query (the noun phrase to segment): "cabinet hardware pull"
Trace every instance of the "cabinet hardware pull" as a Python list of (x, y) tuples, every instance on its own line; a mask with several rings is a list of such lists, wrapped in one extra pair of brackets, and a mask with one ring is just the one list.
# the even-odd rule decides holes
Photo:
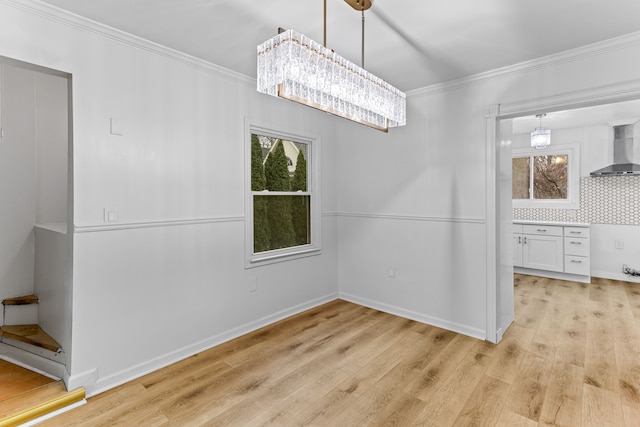
[(519, 237), (518, 240), (519, 238), (518, 243), (521, 244), (522, 242), (522, 238), (520, 235)]
[(536, 231), (541, 232), (545, 232), (548, 230), (544, 229), (538, 229)]
[(582, 261), (580, 260), (571, 260), (572, 263), (582, 263)]
[(580, 231), (570, 231), (571, 234), (582, 234), (582, 232)]
[(583, 243), (581, 242), (571, 241), (570, 243), (573, 244), (580, 245)]
[(524, 244), (528, 243), (527, 242), (527, 237), (524, 237)]

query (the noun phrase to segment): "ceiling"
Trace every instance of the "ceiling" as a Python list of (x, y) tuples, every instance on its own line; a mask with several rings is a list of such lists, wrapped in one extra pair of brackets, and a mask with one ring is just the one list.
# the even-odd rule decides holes
[[(366, 12), (365, 65), (368, 70), (402, 90), (406, 91), (448, 81), (545, 56), (640, 30), (640, 1), (636, 0), (457, 0), (453, 1), (373, 0), (373, 7)], [(43, 0), (49, 4), (252, 77), (256, 75), (256, 46), (276, 34), (277, 28), (294, 29), (321, 43), (323, 38), (323, 0), (90, 0)], [(361, 33), (361, 15), (341, 0), (327, 0), (327, 46), (351, 61), (360, 64)]]

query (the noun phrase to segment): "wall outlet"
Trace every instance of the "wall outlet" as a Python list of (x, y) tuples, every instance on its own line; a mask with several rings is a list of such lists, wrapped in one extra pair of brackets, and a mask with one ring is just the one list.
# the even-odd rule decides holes
[(389, 267), (388, 272), (388, 277), (391, 278), (395, 278), (396, 276), (396, 268), (394, 267)]
[(616, 240), (615, 243), (615, 248), (618, 249), (624, 249), (624, 242), (620, 240)]

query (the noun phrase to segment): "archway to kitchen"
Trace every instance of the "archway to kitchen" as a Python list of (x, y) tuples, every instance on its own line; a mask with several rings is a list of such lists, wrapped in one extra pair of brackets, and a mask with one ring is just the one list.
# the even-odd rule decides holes
[(508, 104), (494, 105), (487, 108), (486, 115), (487, 179), (488, 186), (487, 199), (487, 340), (498, 342), (513, 319), (513, 248), (512, 223), (513, 218), (511, 185), (512, 145), (508, 134), (504, 128), (508, 120), (543, 113), (574, 110), (579, 108), (592, 107), (640, 99), (640, 80), (621, 84), (563, 94), (558, 96), (531, 100)]

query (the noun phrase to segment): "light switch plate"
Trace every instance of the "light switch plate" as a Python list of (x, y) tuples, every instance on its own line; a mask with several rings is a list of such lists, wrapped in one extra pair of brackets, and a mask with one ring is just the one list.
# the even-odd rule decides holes
[(105, 223), (118, 222), (118, 214), (116, 210), (107, 208), (104, 208), (103, 213), (103, 219)]
[(110, 131), (111, 135), (123, 136), (123, 120), (118, 118), (110, 118)]

